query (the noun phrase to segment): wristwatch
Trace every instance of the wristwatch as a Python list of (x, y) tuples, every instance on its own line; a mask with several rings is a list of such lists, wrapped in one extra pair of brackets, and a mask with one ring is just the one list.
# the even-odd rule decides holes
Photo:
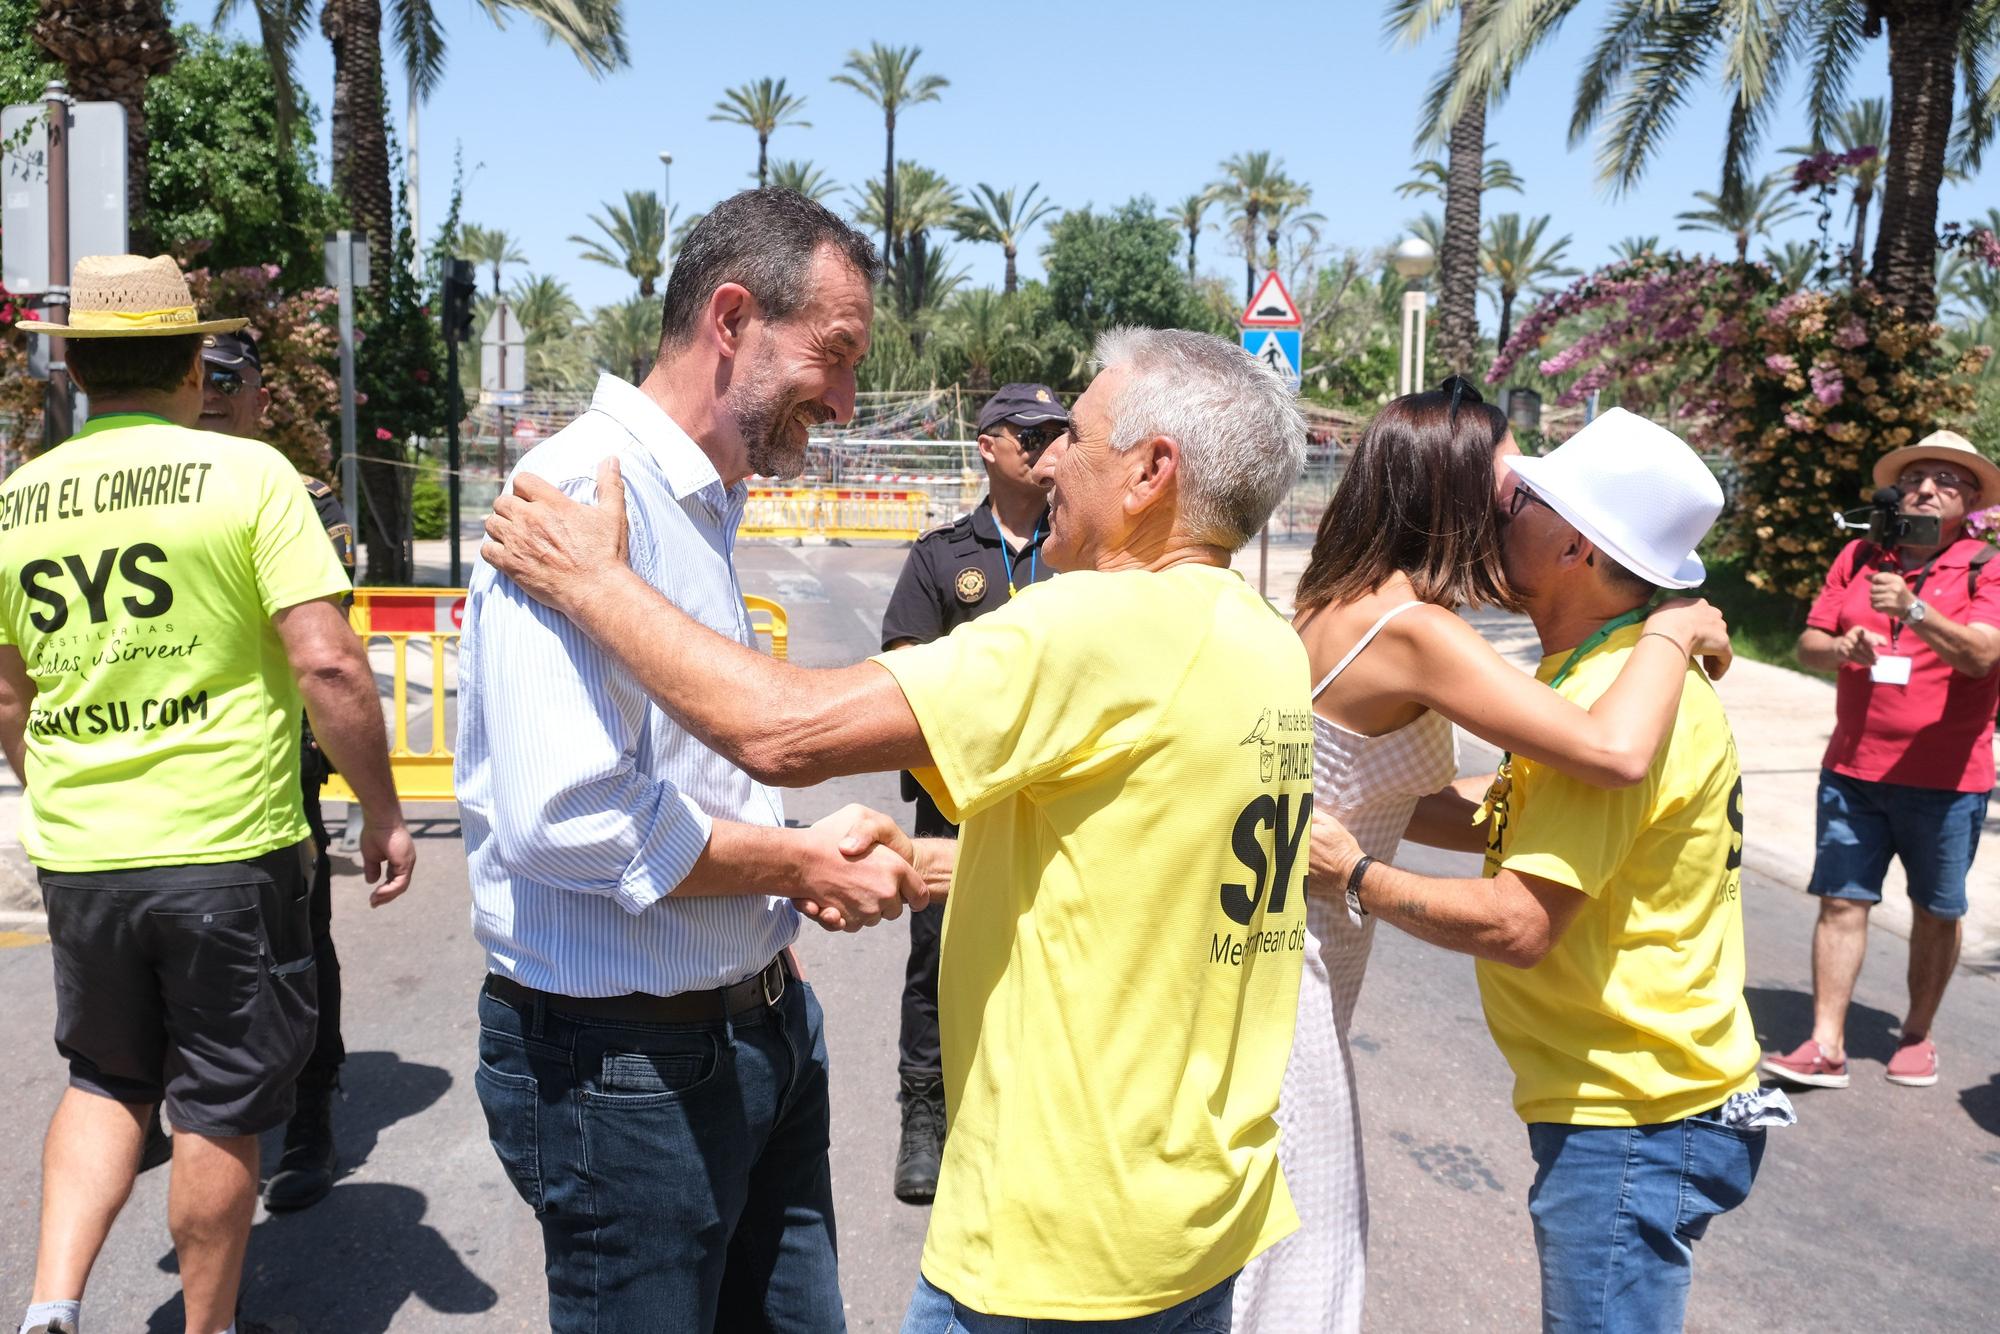
[(1928, 610), (1927, 604), (1919, 598), (1913, 598), (1911, 603), (1905, 615), (1905, 619), (1910, 625), (1922, 624), (1926, 618)]
[(1359, 891), (1366, 869), (1375, 863), (1375, 858), (1364, 854), (1355, 864), (1350, 873), (1345, 892), (1346, 906), (1355, 917), (1365, 917), (1369, 915), (1360, 902)]

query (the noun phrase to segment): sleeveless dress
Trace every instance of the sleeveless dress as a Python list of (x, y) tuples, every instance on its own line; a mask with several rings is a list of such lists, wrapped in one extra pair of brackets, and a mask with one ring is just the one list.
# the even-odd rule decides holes
[[(1308, 898), (1308, 939), (1294, 1042), (1278, 1106), (1281, 1164), (1302, 1225), (1298, 1231), (1251, 1262), (1238, 1278), (1233, 1299), (1234, 1329), (1265, 1334), (1359, 1331), (1362, 1318), (1368, 1214), (1356, 1085), (1349, 1046), (1349, 1032), (1372, 940), (1375, 918), (1352, 922), (1342, 900)], [(1404, 727), (1370, 738), (1314, 714), (1314, 809), (1328, 811), (1351, 831), (1365, 853), (1387, 861), (1395, 854), (1418, 801), (1454, 780), (1458, 769), (1456, 738), (1450, 720), (1428, 709)], [(1418, 604), (1412, 600), (1385, 612), (1312, 691), (1317, 697), (1361, 654), (1389, 621)]]

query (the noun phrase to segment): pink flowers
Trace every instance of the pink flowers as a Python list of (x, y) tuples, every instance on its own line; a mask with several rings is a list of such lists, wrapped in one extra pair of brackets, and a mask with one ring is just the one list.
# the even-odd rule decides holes
[(1869, 336), (1866, 328), (1858, 316), (1851, 316), (1839, 325), (1832, 337), (1834, 345), (1844, 350), (1852, 350), (1866, 345)]
[(1822, 405), (1830, 407), (1839, 404), (1844, 397), (1846, 385), (1844, 378), (1836, 367), (1816, 363), (1808, 373), (1813, 395)]
[(393, 434), (387, 428), (379, 427), (375, 431), (375, 436), (378, 441), (388, 441), (393, 439)]
[(1843, 152), (1823, 151), (1801, 159), (1793, 170), (1793, 193), (1801, 193), (1817, 187), (1829, 187), (1844, 170), (1875, 159), (1879, 152), (1878, 146), (1860, 146)]
[(1796, 359), (1789, 355), (1780, 353), (1766, 356), (1763, 363), (1770, 371), (1782, 375), (1794, 372), (1799, 368)]
[(431, 378), (430, 373), (427, 368), (419, 367), (413, 371), (413, 377), (418, 383), (425, 384), (429, 383)]

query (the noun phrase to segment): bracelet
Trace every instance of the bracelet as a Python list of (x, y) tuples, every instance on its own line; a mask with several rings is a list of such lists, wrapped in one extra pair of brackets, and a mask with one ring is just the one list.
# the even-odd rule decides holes
[(1665, 639), (1672, 644), (1685, 656), (1691, 656), (1691, 649), (1682, 645), (1679, 641), (1669, 634), (1661, 631), (1646, 631), (1641, 634), (1640, 639), (1657, 636)]

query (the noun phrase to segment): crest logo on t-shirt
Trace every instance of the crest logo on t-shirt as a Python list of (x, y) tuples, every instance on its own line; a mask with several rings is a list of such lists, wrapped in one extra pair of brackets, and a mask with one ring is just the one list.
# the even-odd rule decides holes
[(987, 586), (987, 580), (983, 571), (976, 566), (965, 568), (959, 571), (954, 580), (954, 588), (956, 595), (961, 602), (970, 605), (975, 604), (983, 599)]

